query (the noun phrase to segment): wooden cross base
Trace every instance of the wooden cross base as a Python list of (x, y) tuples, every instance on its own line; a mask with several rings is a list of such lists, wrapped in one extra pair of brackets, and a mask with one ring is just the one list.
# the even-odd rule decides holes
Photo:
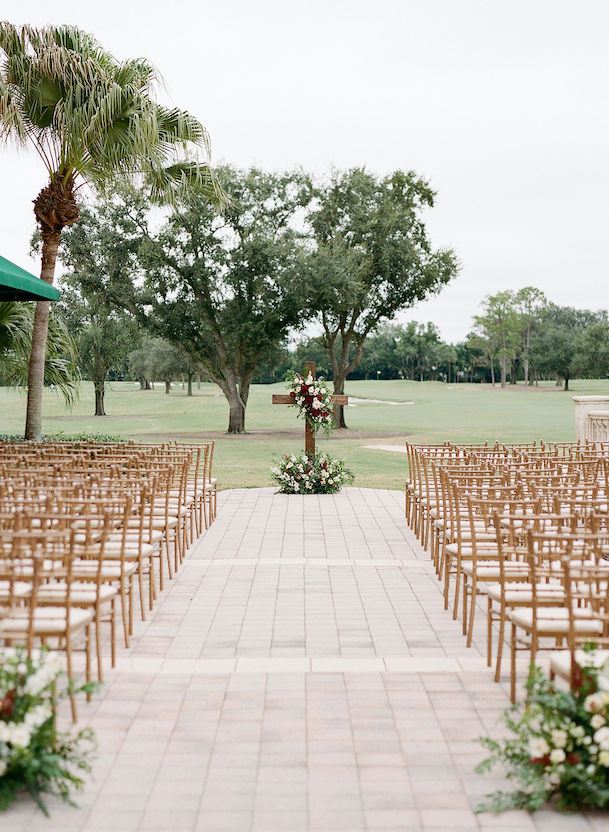
[[(307, 421), (305, 421), (305, 452), (310, 456), (315, 455), (315, 433)], [(291, 396), (287, 394), (274, 394), (272, 397), (272, 404), (292, 405), (294, 402)], [(348, 404), (348, 396), (344, 395), (332, 395), (331, 399), (334, 405), (340, 406), (344, 406)], [(316, 362), (305, 362), (305, 369), (312, 375), (314, 380), (316, 377)]]

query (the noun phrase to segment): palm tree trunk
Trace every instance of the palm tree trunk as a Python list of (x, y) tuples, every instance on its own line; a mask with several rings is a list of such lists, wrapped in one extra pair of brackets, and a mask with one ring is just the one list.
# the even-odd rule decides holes
[[(25, 432), (25, 440), (38, 440), (41, 434), (42, 426), (42, 404), (46, 351), (50, 305), (50, 301), (40, 301), (36, 305), (32, 334), (32, 341), (28, 375), (28, 387)], [(52, 285), (61, 231), (43, 235), (41, 277), (46, 282)]]

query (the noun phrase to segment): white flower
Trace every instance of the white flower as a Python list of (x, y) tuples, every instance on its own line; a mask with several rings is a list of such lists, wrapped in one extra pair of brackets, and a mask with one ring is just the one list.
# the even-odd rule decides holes
[(567, 744), (568, 736), (567, 731), (560, 729), (555, 729), (551, 731), (551, 736), (552, 744), (557, 748), (565, 748)]
[(603, 715), (599, 713), (595, 713), (592, 717), (590, 721), (591, 726), (595, 729), (599, 729), (605, 725), (605, 719)]
[(609, 727), (605, 726), (600, 728), (596, 731), (594, 735), (594, 739), (601, 749), (605, 750), (609, 750)]
[(602, 709), (604, 703), (603, 698), (601, 694), (597, 692), (590, 695), (584, 700), (584, 709), (588, 712), (596, 712)]
[(23, 724), (14, 724), (8, 723), (8, 727), (10, 731), (10, 737), (8, 741), (14, 746), (27, 747), (30, 741), (30, 730)]
[[(569, 729), (572, 736), (577, 739), (582, 739), (585, 735), (585, 729), (580, 725), (574, 725)], [(595, 719), (600, 715), (596, 715), (591, 719)]]
[(542, 737), (532, 737), (529, 742), (529, 753), (532, 758), (539, 758), (545, 756), (549, 752), (550, 748), (546, 740)]
[(551, 751), (550, 756), (550, 761), (554, 764), (562, 763), (566, 758), (565, 751), (561, 748), (556, 748)]
[(551, 772), (546, 775), (545, 779), (547, 786), (554, 787), (559, 786), (561, 781), (560, 775), (556, 772)]
[(609, 750), (601, 750), (598, 756), (598, 763), (604, 767), (609, 767)]

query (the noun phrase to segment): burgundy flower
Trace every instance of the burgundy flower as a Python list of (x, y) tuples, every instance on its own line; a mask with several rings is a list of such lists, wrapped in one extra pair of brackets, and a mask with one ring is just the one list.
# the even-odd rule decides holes
[(530, 758), (528, 761), (529, 764), (535, 765), (539, 765), (545, 767), (551, 764), (550, 754), (546, 754), (541, 757), (534, 758)]
[(0, 699), (0, 717), (6, 717), (7, 719), (11, 717), (13, 711), (16, 694), (15, 688), (14, 690), (9, 691), (1, 701)]

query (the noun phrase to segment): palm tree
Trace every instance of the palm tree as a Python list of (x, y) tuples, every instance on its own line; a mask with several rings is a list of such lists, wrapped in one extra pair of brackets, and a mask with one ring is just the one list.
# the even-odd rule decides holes
[[(16, 302), (0, 302), (0, 377), (8, 384), (23, 387), (27, 385), (34, 316), (34, 307), (32, 303)], [(44, 372), (44, 382), (57, 387), (68, 404), (72, 404), (77, 393), (81, 377), (78, 365), (78, 357), (75, 343), (66, 325), (55, 315), (50, 313)]]
[[(36, 28), (1, 22), (0, 31), (0, 138), (35, 148), (46, 169), (49, 181), (34, 200), (34, 211), (42, 239), (41, 278), (52, 284), (61, 231), (76, 222), (80, 213), (75, 193), (86, 183), (101, 191), (116, 180), (148, 184), (155, 199), (172, 204), (195, 190), (219, 205), (225, 199), (208, 162), (209, 146), (207, 133), (198, 120), (184, 111), (159, 105), (154, 98), (154, 87), (159, 79), (153, 67), (143, 59), (120, 62), (101, 48), (93, 37), (70, 26)], [(45, 356), (50, 303), (40, 301), (36, 308), (29, 365), (27, 410), (25, 438), (34, 440), (40, 435)]]

